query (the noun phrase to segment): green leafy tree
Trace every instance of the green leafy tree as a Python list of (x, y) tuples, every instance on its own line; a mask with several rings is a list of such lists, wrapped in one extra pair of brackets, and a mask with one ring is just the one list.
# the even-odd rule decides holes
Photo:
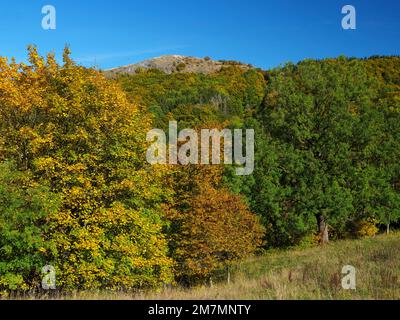
[[(280, 190), (279, 194), (284, 196), (277, 199), (276, 205), (283, 211), (274, 216), (268, 206), (262, 205), (257, 211), (265, 216), (272, 214), (275, 225), (281, 225), (287, 216), (291, 216), (290, 221), (295, 222), (284, 228), (288, 234), (285, 238), (294, 243), (298, 242), (297, 230), (304, 235), (308, 234), (312, 228), (311, 221), (316, 220), (321, 242), (327, 242), (329, 227), (337, 233), (341, 233), (349, 220), (353, 218), (363, 204), (357, 203), (355, 194), (357, 167), (367, 174), (366, 167), (373, 165), (369, 153), (378, 147), (381, 135), (379, 129), (383, 124), (381, 114), (377, 105), (379, 84), (376, 79), (369, 77), (367, 70), (361, 61), (341, 58), (334, 60), (314, 61), (310, 60), (301, 62), (297, 65), (289, 64), (282, 68), (274, 70), (270, 73), (265, 101), (259, 113), (259, 117), (266, 139), (273, 141), (270, 145), (278, 156), (277, 163), (280, 173), (279, 182), (275, 178), (274, 187)], [(265, 161), (267, 151), (263, 151), (258, 163)], [(261, 175), (255, 183), (257, 189), (263, 181)]]

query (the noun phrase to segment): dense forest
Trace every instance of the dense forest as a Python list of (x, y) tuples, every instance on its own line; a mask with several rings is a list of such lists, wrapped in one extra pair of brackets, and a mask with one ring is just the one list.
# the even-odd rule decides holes
[[(153, 69), (108, 77), (102, 72), (77, 65), (70, 57), (69, 49), (65, 48), (62, 65), (58, 64), (54, 56), (41, 57), (35, 47), (29, 47), (29, 64), (0, 59), (0, 294), (19, 293), (39, 290), (42, 278), (42, 268), (47, 264), (55, 267), (59, 291), (97, 289), (122, 290), (157, 288), (170, 284), (191, 285), (208, 281), (227, 269), (235, 262), (268, 249), (322, 244), (332, 239), (368, 237), (397, 228), (400, 218), (400, 57), (345, 58), (303, 61), (297, 64), (290, 63), (268, 71), (241, 68), (231, 64), (212, 74), (178, 73), (167, 74)], [(146, 162), (146, 133), (153, 128), (166, 129), (170, 120), (177, 120), (180, 128), (253, 128), (256, 133), (254, 174), (247, 176), (236, 176), (231, 165), (151, 165)]]
[(240, 179), (234, 176), (229, 168), (225, 168), (224, 177), (225, 184), (232, 192), (242, 194), (253, 212), (262, 219), (262, 223), (267, 230), (265, 247), (277, 247), (297, 245), (303, 242), (328, 241), (329, 237), (342, 238), (373, 234), (383, 227), (389, 232), (391, 224), (397, 222), (400, 216), (399, 179), (399, 167), (396, 160), (400, 151), (399, 139), (400, 57), (372, 57), (368, 59), (350, 59), (341, 57), (322, 61), (304, 60), (296, 65), (290, 64), (268, 71), (252, 70), (245, 71), (236, 67), (228, 67), (213, 75), (191, 74), (178, 74), (167, 75), (155, 70), (148, 70), (135, 75), (119, 75), (118, 80), (131, 99), (149, 107), (160, 127), (165, 127), (168, 119), (177, 119), (182, 127), (204, 125), (208, 123), (223, 122), (233, 127), (255, 128), (257, 132), (256, 161), (254, 176)]

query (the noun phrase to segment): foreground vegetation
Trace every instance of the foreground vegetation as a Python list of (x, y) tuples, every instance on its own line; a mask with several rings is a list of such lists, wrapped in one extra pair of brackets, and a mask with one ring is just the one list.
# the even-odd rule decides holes
[[(282, 251), (271, 251), (262, 256), (245, 261), (236, 265), (231, 274), (231, 280), (229, 284), (223, 280), (213, 286), (201, 286), (190, 289), (170, 289), (159, 292), (139, 294), (97, 293), (90, 292), (75, 294), (66, 299), (159, 299), (163, 300), (176, 299), (204, 300), (223, 299), (241, 300), (246, 299), (340, 299), (400, 299), (400, 232), (389, 235), (385, 235), (359, 240), (342, 240), (323, 246)], [(344, 265), (353, 265), (356, 269), (356, 290), (344, 290), (341, 285), (343, 276), (341, 272)]]

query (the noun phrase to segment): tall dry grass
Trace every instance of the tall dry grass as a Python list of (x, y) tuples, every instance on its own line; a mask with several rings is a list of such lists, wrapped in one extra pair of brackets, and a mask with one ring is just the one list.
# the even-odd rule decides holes
[[(389, 236), (383, 235), (368, 239), (339, 241), (320, 247), (282, 251), (269, 252), (261, 257), (253, 258), (236, 265), (231, 272), (231, 280), (229, 284), (225, 280), (211, 287), (206, 285), (190, 289), (176, 288), (163, 290), (159, 292), (135, 293), (91, 292), (78, 292), (63, 298), (66, 299), (135, 299), (176, 300), (182, 299), (195, 300), (233, 299), (231, 300), (258, 299), (400, 299), (400, 233), (395, 233)], [(353, 265), (356, 269), (356, 290), (344, 290), (341, 284), (343, 275), (341, 273), (343, 265)]]

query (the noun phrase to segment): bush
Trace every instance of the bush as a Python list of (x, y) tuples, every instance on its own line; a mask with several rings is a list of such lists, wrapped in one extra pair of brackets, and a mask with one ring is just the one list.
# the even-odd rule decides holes
[(354, 227), (355, 227), (354, 233), (357, 238), (371, 237), (376, 235), (377, 234), (379, 230), (377, 226), (378, 222), (378, 220), (371, 218), (367, 219), (364, 219), (356, 222)]
[(59, 207), (59, 200), (57, 196), (49, 191), (49, 189), (31, 181), (29, 173), (17, 171), (11, 163), (1, 163), (0, 168), (0, 293), (8, 290), (23, 291), (38, 288), (41, 282), (41, 270), (46, 264), (50, 255), (48, 253), (55, 249), (54, 244), (47, 238), (49, 227), (48, 222)]
[(183, 71), (186, 67), (186, 64), (184, 63), (180, 63), (176, 66), (176, 70), (179, 72)]

